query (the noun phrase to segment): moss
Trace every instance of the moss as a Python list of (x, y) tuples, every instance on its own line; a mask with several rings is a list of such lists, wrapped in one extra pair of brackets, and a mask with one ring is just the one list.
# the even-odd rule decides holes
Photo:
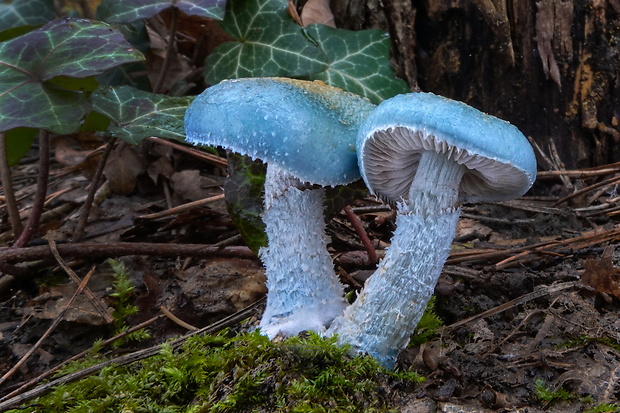
[(579, 398), (578, 396), (562, 388), (559, 388), (555, 390), (551, 389), (542, 379), (536, 379), (534, 383), (534, 392), (537, 399), (546, 403), (553, 403), (561, 401), (566, 401)]
[(414, 334), (411, 337), (409, 343), (409, 347), (413, 347), (430, 341), (436, 336), (438, 330), (443, 324), (442, 320), (437, 315), (435, 311), (436, 300), (436, 296), (432, 296), (428, 303), (422, 316), (416, 327)]
[[(402, 383), (413, 384), (424, 380), (414, 372), (391, 372), (384, 369), (370, 357), (351, 357), (347, 347), (336, 346), (334, 339), (324, 339), (314, 334), (301, 338), (296, 336), (276, 344), (254, 331), (230, 337), (225, 332), (214, 336), (190, 337), (178, 351), (165, 344), (158, 355), (127, 366), (110, 367), (81, 381), (58, 387), (51, 393), (32, 402), (20, 412), (116, 412), (121, 411), (144, 412), (263, 412), (280, 411), (303, 412), (377, 412), (390, 410), (387, 400), (388, 391)], [(105, 359), (100, 355), (93, 355), (90, 360), (71, 366), (64, 371), (74, 371)]]

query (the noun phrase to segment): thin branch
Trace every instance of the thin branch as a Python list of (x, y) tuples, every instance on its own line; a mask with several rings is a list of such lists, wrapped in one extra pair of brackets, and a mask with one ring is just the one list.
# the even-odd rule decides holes
[(3, 187), (5, 196), (5, 201), (9, 218), (13, 232), (14, 239), (17, 239), (23, 230), (23, 224), (22, 224), (12, 184), (10, 170), (7, 159), (6, 141), (6, 137), (4, 133), (0, 133), (0, 181)]
[(160, 93), (168, 70), (173, 57), (173, 54), (175, 50), (175, 40), (177, 28), (178, 16), (178, 11), (176, 7), (172, 7), (171, 14), (171, 26), (169, 34), (169, 38), (167, 44), (167, 49), (165, 57), (156, 83), (153, 89), (154, 93)]
[(222, 168), (227, 168), (227, 161), (225, 158), (205, 152), (202, 150), (185, 146), (168, 140), (156, 137), (149, 137), (145, 139), (151, 141), (158, 143), (162, 145), (168, 146), (179, 151), (184, 152), (192, 156), (202, 160), (212, 165)]
[(529, 293), (512, 300), (501, 305), (460, 321), (444, 327), (441, 329), (450, 331), (464, 325), (483, 318), (498, 314), (516, 306), (533, 300), (572, 288), (577, 287), (579, 284), (575, 280), (567, 282), (541, 287)]
[(225, 194), (215, 196), (194, 201), (175, 207), (162, 211), (155, 213), (144, 215), (137, 217), (140, 219), (156, 219), (176, 214), (187, 211), (193, 208), (195, 208), (219, 201), (225, 199)]
[(377, 253), (365, 230), (359, 217), (353, 210), (351, 206), (345, 206), (344, 211), (361, 241), (364, 247), (367, 252), (369, 261), (371, 265), (376, 265), (378, 261)]
[(14, 244), (14, 248), (21, 248), (27, 245), (39, 228), (39, 224), (43, 209), (47, 191), (49, 174), (50, 154), (50, 139), (49, 132), (42, 129), (39, 134), (39, 169), (37, 183), (37, 189), (34, 201), (28, 221), (20, 236)]
[(82, 236), (88, 220), (92, 206), (106, 162), (114, 146), (116, 139), (111, 139), (107, 144), (101, 158), (94, 176), (91, 183), (88, 194), (81, 211), (79, 221), (74, 231), (71, 242), (77, 242)]
[[(103, 243), (85, 242), (70, 244), (58, 244), (57, 248), (60, 255), (64, 257), (86, 257), (90, 259), (94, 259), (135, 255), (160, 256), (188, 256), (208, 258), (217, 257), (256, 260), (258, 256), (247, 247), (243, 246), (232, 246), (221, 248), (213, 246), (200, 244), (174, 244), (152, 243), (131, 243), (127, 242), (111, 243)], [(54, 258), (49, 245), (22, 248), (0, 248), (0, 265), (21, 263), (40, 260), (50, 260)], [(10, 270), (10, 266), (5, 269)]]
[[(62, 258), (59, 253), (57, 249), (56, 243), (53, 239), (49, 239), (48, 244), (52, 253), (54, 257), (58, 263), (69, 276), (75, 284), (81, 285), (81, 281), (79, 277), (66, 263)], [(102, 304), (100, 300), (96, 297), (89, 288), (85, 286), (84, 291), (85, 294), (99, 314), (104, 318), (107, 323), (111, 323), (114, 322), (114, 318), (108, 313), (106, 306)]]

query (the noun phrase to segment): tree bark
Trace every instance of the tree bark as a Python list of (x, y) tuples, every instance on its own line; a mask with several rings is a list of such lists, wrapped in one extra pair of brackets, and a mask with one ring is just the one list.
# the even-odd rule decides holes
[[(465, 102), (479, 109), (513, 123), (526, 135), (531, 137), (548, 154), (556, 148), (560, 160), (567, 169), (587, 167), (620, 161), (620, 10), (620, 0), (331, 0), (338, 27), (352, 29), (380, 28), (390, 33), (393, 45), (392, 52), (396, 74), (407, 81), (413, 90), (429, 91)], [(554, 169), (559, 166), (543, 164), (542, 169)]]

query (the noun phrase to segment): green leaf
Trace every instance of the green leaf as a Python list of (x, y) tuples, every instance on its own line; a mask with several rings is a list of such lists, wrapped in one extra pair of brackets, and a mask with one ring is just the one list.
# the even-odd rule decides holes
[(266, 165), (260, 161), (254, 161), (249, 157), (230, 152), (228, 156), (228, 176), (224, 184), (224, 190), (226, 197), (226, 203), (229, 214), (232, 220), (246, 244), (251, 250), (257, 253), (260, 248), (267, 245), (267, 238), (264, 230), (265, 226), (262, 220), (263, 204), (263, 193)]
[(38, 132), (36, 129), (26, 128), (16, 128), (5, 132), (6, 146), (6, 156), (8, 165), (11, 166), (16, 165), (19, 161), (28, 151), (33, 143)]
[(324, 25), (312, 24), (307, 29), (309, 34), (315, 39), (327, 56), (328, 66), (325, 70), (308, 76), (312, 80), (321, 80), (328, 84), (368, 98), (374, 103), (379, 103), (383, 100), (401, 93), (409, 93), (409, 89), (404, 81), (395, 77), (393, 69), (390, 64), (390, 43), (388, 34), (378, 30), (352, 31), (332, 28)]
[(163, 10), (173, 6), (177, 8), (187, 15), (193, 15), (220, 20), (224, 17), (226, 0), (154, 0), (145, 2), (144, 0), (104, 0), (99, 6), (97, 10), (97, 18), (112, 23), (127, 23), (142, 19), (147, 19), (155, 16)]
[(151, 136), (184, 141), (184, 115), (187, 108), (195, 97), (172, 97), (143, 91), (127, 86), (115, 88), (109, 88), (98, 91), (91, 98), (93, 109), (109, 118), (113, 124), (107, 129), (111, 135), (122, 139), (131, 144), (136, 144), (145, 138)]
[(3, 31), (23, 26), (29, 26), (31, 27), (45, 24), (56, 17), (53, 2), (52, 0), (4, 0), (0, 5), (0, 27)]
[(287, 0), (228, 0), (226, 17), (220, 24), (225, 31), (237, 41), (220, 44), (207, 58), (205, 64), (205, 78), (209, 84), (215, 84), (225, 79), (248, 77), (267, 77), (276, 76), (295, 77), (306, 76), (326, 69), (326, 56), (308, 37), (303, 29), (287, 14)]
[(51, 80), (60, 76), (76, 78), (83, 78), (100, 74), (106, 70), (124, 63), (143, 60), (143, 55), (126, 42), (120, 33), (107, 24), (88, 20), (63, 18), (55, 20), (41, 28), (9, 41), (0, 43), (0, 114), (0, 132), (19, 127), (43, 128), (56, 134), (66, 134), (75, 131), (79, 126), (81, 120), (89, 111), (88, 96), (85, 92), (70, 90), (56, 84)]

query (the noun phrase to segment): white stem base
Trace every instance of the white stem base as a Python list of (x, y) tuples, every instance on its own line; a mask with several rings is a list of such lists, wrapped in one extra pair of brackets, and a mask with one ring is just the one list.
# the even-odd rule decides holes
[[(393, 367), (399, 352), (407, 345), (409, 338), (422, 315), (430, 298), (449, 252), (459, 215), (459, 210), (447, 214), (431, 216), (425, 218), (419, 215), (401, 211), (397, 218), (397, 228), (392, 238), (392, 243), (379, 267), (369, 280), (355, 303), (345, 310), (344, 314), (334, 321), (327, 334), (338, 334), (339, 342), (351, 345), (355, 351), (370, 354), (388, 368)], [(439, 238), (438, 234), (451, 234)]]
[(465, 171), (464, 167), (440, 154), (429, 151), (422, 154), (416, 175), (411, 185), (408, 202), (400, 204), (396, 223), (397, 227), (385, 257), (369, 280), (355, 303), (345, 310), (344, 314), (335, 320), (326, 334), (330, 335), (337, 334), (339, 342), (351, 345), (355, 351), (369, 354), (387, 367), (393, 367), (399, 352), (406, 346), (432, 295), (443, 266), (449, 254), (460, 212), (457, 206), (459, 183)]
[(291, 185), (300, 183), (278, 168), (268, 166), (267, 179), (265, 186), (265, 211), (263, 215), (269, 245), (261, 249), (260, 255), (266, 268), (268, 293), (267, 298), (267, 306), (260, 324), (261, 332), (271, 338), (279, 334), (286, 336), (295, 335), (302, 331), (311, 330), (323, 333), (335, 318), (340, 315), (346, 306), (342, 287), (335, 273), (332, 260), (327, 250), (327, 241), (323, 211), (324, 189), (311, 189), (301, 190)]

